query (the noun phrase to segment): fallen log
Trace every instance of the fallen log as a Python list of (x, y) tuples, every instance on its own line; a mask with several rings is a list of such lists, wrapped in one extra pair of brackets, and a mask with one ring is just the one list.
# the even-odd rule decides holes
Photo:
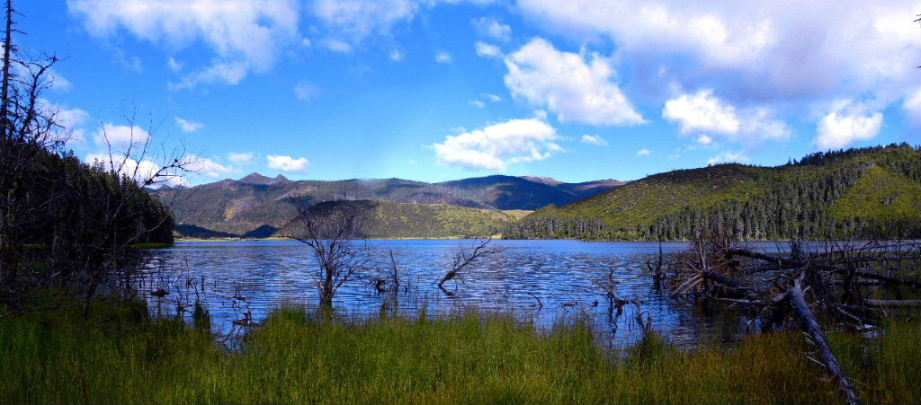
[[(782, 257), (768, 255), (743, 249), (732, 249), (729, 253), (775, 263), (778, 268), (798, 268), (810, 265), (817, 269), (839, 273), (849, 273), (852, 271), (832, 266), (814, 263), (807, 263), (799, 261), (787, 259)], [(883, 281), (889, 284), (895, 284), (909, 286), (916, 288), (921, 289), (921, 282), (918, 282), (861, 271), (855, 271), (853, 274), (861, 277)]]
[(793, 287), (790, 288), (785, 295), (786, 300), (788, 300), (799, 317), (804, 331), (809, 334), (812, 339), (819, 349), (822, 355), (822, 362), (830, 373), (838, 383), (839, 387), (846, 398), (849, 405), (855, 405), (860, 404), (859, 398), (851, 383), (837, 359), (829, 343), (825, 334), (805, 300), (804, 294), (801, 288), (799, 280), (796, 280)]
[(738, 281), (733, 279), (711, 271), (702, 271), (703, 277), (707, 279), (723, 285), (730, 288), (740, 290), (750, 290), (750, 288), (744, 285)]

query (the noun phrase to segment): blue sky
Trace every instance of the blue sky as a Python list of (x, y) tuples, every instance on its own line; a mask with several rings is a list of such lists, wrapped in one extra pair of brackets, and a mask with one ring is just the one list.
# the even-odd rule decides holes
[[(900, 142), (921, 143), (921, 71), (915, 69), (921, 52), (921, 27), (912, 21), (921, 10), (920, 1), (710, 2), (591, 0), (446, 1), (440, 0), (41, 0), (19, 2), (22, 49), (31, 54), (54, 53), (63, 58), (55, 67), (55, 85), (45, 95), (46, 102), (72, 131), (70, 146), (80, 158), (93, 159), (104, 153), (103, 132), (114, 144), (151, 136), (158, 151), (180, 148), (197, 169), (184, 180), (196, 184), (258, 172), (297, 179), (400, 178), (435, 181), (492, 174), (547, 176), (570, 182), (607, 178), (629, 180), (664, 171), (726, 161), (773, 165), (819, 150)], [(153, 166), (159, 154), (152, 154), (139, 164)]]

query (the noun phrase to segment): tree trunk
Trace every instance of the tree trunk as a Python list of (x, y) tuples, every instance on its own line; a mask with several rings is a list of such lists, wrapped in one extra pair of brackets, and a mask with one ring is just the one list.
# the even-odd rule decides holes
[(792, 304), (793, 308), (799, 317), (804, 331), (808, 333), (820, 350), (822, 355), (824, 365), (837, 381), (842, 392), (847, 399), (849, 405), (855, 405), (860, 404), (859, 398), (850, 381), (841, 367), (829, 343), (825, 334), (805, 300), (799, 281), (797, 280), (792, 288), (787, 291), (786, 298)]

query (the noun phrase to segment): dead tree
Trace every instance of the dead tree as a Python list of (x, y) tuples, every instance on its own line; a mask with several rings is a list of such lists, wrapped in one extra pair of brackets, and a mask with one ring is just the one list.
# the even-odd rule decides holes
[(296, 206), (297, 216), (293, 222), (294, 230), (288, 236), (305, 244), (310, 249), (318, 267), (318, 284), (321, 305), (327, 307), (332, 305), (332, 301), (338, 289), (353, 277), (367, 270), (368, 266), (368, 257), (367, 246), (355, 242), (362, 237), (363, 214), (355, 208), (344, 204), (327, 203), (317, 206)]
[(849, 405), (861, 404), (859, 398), (851, 383), (840, 364), (821, 326), (816, 319), (806, 301), (801, 285), (801, 278), (794, 281), (794, 285), (782, 296), (784, 300), (788, 301), (795, 311), (805, 332), (809, 335), (822, 354), (822, 362), (838, 384)]
[(438, 286), (442, 291), (449, 295), (453, 294), (444, 287), (444, 284), (459, 277), (465, 269), (475, 261), (481, 258), (495, 253), (496, 251), (490, 247), (491, 238), (479, 239), (476, 244), (469, 248), (462, 246), (458, 247), (453, 256), (452, 268), (440, 279)]

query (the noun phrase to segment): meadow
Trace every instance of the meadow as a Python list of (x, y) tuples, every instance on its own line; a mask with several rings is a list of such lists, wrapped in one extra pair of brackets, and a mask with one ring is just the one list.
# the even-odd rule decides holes
[[(243, 337), (240, 345), (229, 351), (210, 334), (207, 310), (198, 307), (193, 322), (151, 318), (147, 306), (140, 302), (106, 298), (95, 303), (88, 315), (78, 307), (0, 317), (0, 403), (541, 403), (840, 403), (844, 400), (821, 366), (807, 357), (811, 348), (803, 335), (789, 331), (750, 336), (734, 343), (708, 342), (692, 348), (674, 346), (653, 331), (634, 348), (618, 351), (607, 349), (588, 318), (572, 317), (546, 331), (510, 316), (469, 312), (437, 319), (426, 316), (346, 319), (334, 314), (282, 307)], [(890, 320), (875, 337), (843, 332), (829, 334), (833, 345), (865, 403), (921, 403), (921, 324), (916, 321)]]

